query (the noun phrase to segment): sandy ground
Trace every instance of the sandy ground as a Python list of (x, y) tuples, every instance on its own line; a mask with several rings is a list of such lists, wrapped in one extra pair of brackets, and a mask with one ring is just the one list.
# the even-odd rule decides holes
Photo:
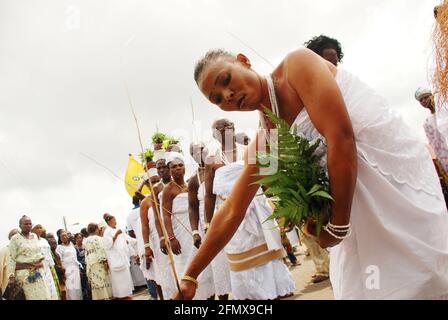
[[(332, 289), (329, 280), (314, 285), (311, 281), (312, 276), (315, 272), (315, 268), (311, 259), (304, 254), (305, 250), (303, 247), (300, 247), (296, 255), (300, 264), (302, 265), (290, 268), (296, 283), (296, 290), (294, 295), (286, 300), (334, 300)], [(133, 295), (133, 300), (148, 300), (149, 296), (146, 290)]]
[(290, 268), (296, 283), (296, 289), (294, 297), (287, 298), (287, 300), (333, 300), (334, 298), (330, 282), (329, 280), (317, 284), (313, 284), (311, 281), (312, 276), (315, 272), (314, 264), (310, 258), (304, 255), (304, 248), (300, 248), (299, 251), (300, 252), (297, 256), (298, 260), (302, 265)]

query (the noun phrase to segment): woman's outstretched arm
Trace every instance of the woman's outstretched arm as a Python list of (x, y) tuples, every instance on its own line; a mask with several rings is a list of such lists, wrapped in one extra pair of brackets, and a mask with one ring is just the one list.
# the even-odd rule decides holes
[[(245, 216), (247, 209), (260, 186), (256, 182), (261, 178), (253, 175), (260, 171), (256, 164), (246, 164), (246, 165), (227, 199), (220, 208), (214, 215), (209, 229), (201, 246), (186, 271), (185, 275), (192, 277), (196, 279), (199, 275), (211, 262), (217, 254), (221, 251), (234, 235)], [(176, 299), (193, 299), (196, 288), (192, 282), (182, 281), (181, 284), (182, 295), (177, 294)], [(255, 146), (251, 146), (248, 150), (255, 150)], [(246, 153), (246, 163), (248, 163), (247, 159), (248, 155)], [(257, 139), (252, 143), (256, 143)]]

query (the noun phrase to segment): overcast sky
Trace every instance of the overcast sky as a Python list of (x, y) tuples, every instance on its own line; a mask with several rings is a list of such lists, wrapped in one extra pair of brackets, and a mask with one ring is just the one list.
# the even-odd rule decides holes
[[(207, 131), (214, 119), (224, 116), (235, 121), (238, 131), (253, 132), (258, 123), (257, 114), (225, 114), (209, 104), (196, 88), (192, 74), (194, 64), (209, 48), (225, 48), (236, 53), (243, 52), (250, 57), (256, 70), (266, 74), (272, 68), (231, 34), (235, 34), (273, 64), (278, 64), (287, 53), (315, 35), (324, 34), (337, 38), (342, 44), (345, 55), (342, 67), (357, 75), (383, 95), (423, 140), (424, 136), (421, 126), (427, 114), (413, 99), (416, 87), (428, 85), (429, 74), (428, 69), (432, 64), (431, 34), (434, 23), (433, 8), (439, 0), (354, 0), (224, 1), (188, 0), (177, 1), (119, 0), (0, 0), (0, 246), (7, 244), (7, 232), (16, 225), (24, 212), (53, 232), (62, 227), (62, 216), (66, 216), (69, 224), (99, 222), (106, 211), (115, 215), (122, 226), (132, 206), (123, 182), (79, 153), (84, 153), (98, 160), (120, 176), (124, 176), (129, 153), (138, 154), (139, 148), (135, 125), (129, 107), (123, 83), (127, 82), (140, 124), (145, 146), (149, 146), (150, 137), (157, 127), (164, 131), (192, 132), (192, 113), (189, 100), (193, 101), (197, 132)], [(71, 231), (79, 231), (79, 226), (70, 226)]]

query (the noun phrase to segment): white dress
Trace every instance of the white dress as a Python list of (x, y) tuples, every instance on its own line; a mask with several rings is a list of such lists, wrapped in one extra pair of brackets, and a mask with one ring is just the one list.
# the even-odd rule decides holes
[(65, 270), (65, 278), (66, 300), (82, 300), (81, 280), (80, 273), (80, 265), (78, 261), (75, 247), (71, 243), (67, 246), (63, 245), (58, 245), (56, 249), (56, 253), (60, 256), (62, 265)]
[[(189, 219), (188, 202), (188, 193), (184, 192), (179, 194), (173, 199), (172, 208), (172, 224), (174, 233), (181, 246), (182, 253), (179, 255), (173, 255), (177, 274), (179, 281), (184, 274), (191, 260), (196, 249), (193, 242), (192, 232)], [(198, 291), (194, 299), (197, 300), (201, 300), (209, 298), (213, 293), (207, 296), (211, 283), (211, 272), (206, 272), (198, 277), (199, 286)], [(167, 299), (171, 299), (177, 292), (177, 288), (169, 265), (165, 265), (165, 278), (164, 297)]]
[(140, 264), (137, 263), (137, 257), (141, 258), (141, 256), (138, 250), (138, 243), (137, 239), (133, 238), (129, 235), (127, 236), (128, 248), (131, 254), (130, 261), (130, 268), (131, 276), (133, 283), (134, 287), (139, 287), (144, 286), (146, 285), (146, 281), (145, 277), (141, 268), (141, 264), (142, 260), (140, 260)]
[[(136, 237), (137, 243), (137, 249), (136, 251), (140, 258), (140, 265), (139, 267), (143, 275), (146, 280), (155, 280), (155, 275), (154, 268), (146, 269), (145, 255), (144, 240), (143, 242), (142, 228), (140, 216), (140, 208), (135, 208), (137, 209), (132, 210), (127, 219), (127, 230), (133, 230)], [(140, 284), (136, 284), (135, 277), (132, 273), (132, 266), (131, 268), (131, 272), (134, 282), (135, 286)], [(152, 243), (151, 245), (152, 250), (155, 251)], [(148, 213), (148, 219), (149, 217), (149, 211)]]
[(104, 233), (103, 239), (105, 244), (110, 272), (110, 277), (112, 285), (113, 296), (116, 298), (124, 298), (132, 295), (134, 288), (130, 270), (130, 265), (129, 261), (130, 255), (126, 240), (126, 235), (122, 233), (116, 239), (113, 243), (113, 238), (117, 231), (117, 230), (110, 227), (107, 227)]
[[(255, 300), (271, 300), (295, 292), (295, 283), (290, 272), (287, 267), (281, 259), (276, 259), (256, 267), (238, 272), (230, 271), (232, 293), (235, 300), (242, 300), (246, 299)], [(225, 248), (225, 252), (231, 254), (244, 252), (268, 242), (265, 236), (268, 232), (265, 232), (262, 222), (270, 216), (272, 211), (263, 195), (258, 195), (253, 199), (239, 228)], [(244, 163), (241, 160), (224, 166), (216, 170), (213, 187), (213, 192), (218, 196), (217, 201), (218, 207), (222, 202), (219, 196), (227, 198), (240, 174), (244, 167)], [(280, 234), (277, 228), (278, 241), (280, 241)], [(260, 216), (264, 216), (263, 221), (260, 221)], [(271, 234), (273, 230), (269, 230)]]
[[(161, 252), (160, 247), (160, 241), (156, 240), (159, 244), (158, 250), (161, 254), (158, 260), (155, 264), (156, 279), (160, 282), (155, 281), (162, 287), (162, 292), (165, 300), (171, 299), (178, 291), (174, 278), (170, 261), (169, 256)], [(159, 200), (159, 207), (162, 221), (160, 222), (164, 223), (163, 213), (163, 191), (158, 194)], [(175, 261), (176, 275), (180, 281), (179, 275), (182, 275), (178, 269)], [(155, 246), (156, 239), (152, 238), (153, 243)], [(155, 221), (153, 216), (151, 221), (150, 219), (150, 223)], [(173, 230), (174, 228), (174, 221), (173, 223)], [(155, 255), (155, 259), (157, 259), (156, 254)], [(173, 202), (173, 208), (174, 206), (174, 200)], [(173, 254), (174, 258), (176, 256)], [(183, 246), (182, 249), (183, 252)]]
[[(135, 287), (146, 285), (146, 279), (150, 280), (145, 272), (145, 269), (143, 265), (144, 259), (144, 245), (142, 233), (142, 229), (140, 215), (140, 207), (133, 209), (130, 213), (127, 218), (127, 228), (128, 232), (133, 231), (136, 238), (128, 237), (129, 249), (132, 253), (130, 264), (130, 269), (133, 282)], [(138, 265), (135, 256), (139, 256), (140, 260), (140, 265)]]
[(51, 252), (51, 248), (47, 240), (43, 238), (39, 238), (39, 245), (43, 254), (45, 258), (44, 263), (45, 277), (44, 277), (48, 287), (50, 290), (51, 300), (59, 300), (59, 298), (54, 281), (52, 274), (51, 268), (55, 265)]
[[(330, 250), (330, 277), (336, 299), (428, 299), (448, 297), (448, 215), (437, 174), (428, 151), (407, 126), (387, 105), (385, 101), (359, 79), (342, 69), (338, 69), (336, 79), (348, 110), (356, 138), (358, 159), (358, 172), (351, 213), (352, 235)], [(322, 137), (314, 127), (305, 109), (298, 116), (295, 123), (301, 135), (309, 140), (315, 140)], [(326, 146), (322, 145), (318, 152), (326, 153)]]
[[(154, 280), (163, 289), (163, 285), (166, 277), (172, 277), (172, 273), (169, 267), (168, 268), (169, 262), (168, 256), (162, 253), (160, 247), (160, 242), (156, 227), (154, 213), (152, 206), (148, 211), (148, 216), (150, 235), (150, 242), (154, 257), (153, 258), (153, 262), (150, 266), (148, 272), (151, 276), (150, 279)], [(164, 298), (168, 299), (172, 298), (164, 294)]]

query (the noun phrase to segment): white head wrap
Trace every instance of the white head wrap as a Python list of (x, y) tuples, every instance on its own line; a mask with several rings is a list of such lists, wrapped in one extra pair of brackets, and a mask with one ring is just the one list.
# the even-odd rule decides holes
[(166, 159), (165, 150), (157, 150), (155, 151), (154, 152), (153, 161), (156, 162), (159, 160)]
[(183, 162), (185, 162), (184, 157), (181, 153), (177, 152), (166, 152), (166, 162), (167, 164), (175, 160), (179, 160)]
[(432, 91), (430, 89), (426, 88), (423, 88), (421, 87), (417, 89), (415, 93), (415, 99), (418, 100), (420, 99), (420, 97), (426, 94), (432, 94)]

